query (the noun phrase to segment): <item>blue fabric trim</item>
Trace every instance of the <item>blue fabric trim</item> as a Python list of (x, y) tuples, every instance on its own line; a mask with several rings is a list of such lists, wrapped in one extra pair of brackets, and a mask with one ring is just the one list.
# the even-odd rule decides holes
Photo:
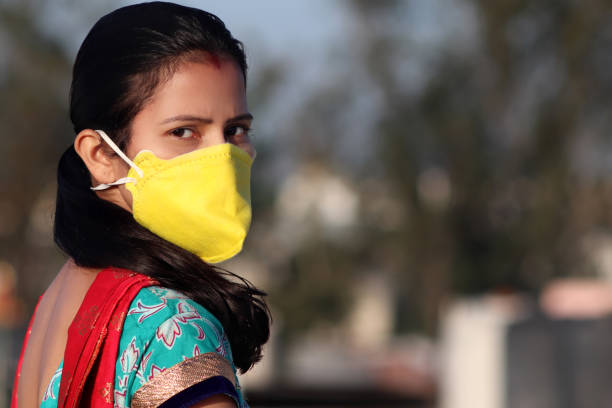
[(215, 395), (222, 394), (229, 396), (235, 401), (237, 407), (240, 407), (237, 391), (229, 380), (221, 375), (209, 378), (186, 389), (175, 395), (160, 405), (159, 408), (188, 408), (197, 403), (202, 401), (207, 398)]

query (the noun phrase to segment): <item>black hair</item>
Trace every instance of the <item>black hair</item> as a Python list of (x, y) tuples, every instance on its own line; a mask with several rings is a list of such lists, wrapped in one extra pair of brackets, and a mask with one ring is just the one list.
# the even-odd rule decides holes
[[(131, 213), (108, 201), (101, 199), (91, 190), (91, 175), (72, 145), (61, 157), (58, 168), (58, 189), (53, 236), (56, 244), (80, 266), (98, 268), (111, 266), (129, 269), (154, 278), (163, 286), (180, 291), (202, 305), (217, 317), (223, 326), (230, 342), (235, 365), (244, 373), (260, 359), (262, 346), (269, 337), (270, 315), (263, 298), (265, 294), (237, 275), (206, 263), (196, 255), (161, 238), (137, 223)], [(219, 18), (201, 10), (163, 2), (151, 2), (121, 8), (101, 18), (93, 27), (79, 49), (74, 66), (70, 97), (70, 117), (76, 133), (84, 129), (104, 129), (122, 150), (129, 141), (131, 122), (160, 84), (169, 79), (182, 61), (200, 55), (215, 55), (232, 58), (240, 67), (246, 80), (246, 58), (241, 42), (234, 38)]]

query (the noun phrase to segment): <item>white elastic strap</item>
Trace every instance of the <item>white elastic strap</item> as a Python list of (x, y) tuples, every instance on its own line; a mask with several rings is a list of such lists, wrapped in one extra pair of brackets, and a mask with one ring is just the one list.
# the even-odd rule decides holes
[[(144, 172), (127, 157), (110, 138), (103, 130), (95, 130), (104, 141), (132, 168), (136, 171), (141, 178), (144, 176)], [(106, 184), (107, 183), (102, 183), (94, 187), (90, 187), (90, 189), (95, 191), (104, 190), (114, 186), (129, 183), (135, 183), (138, 181), (134, 178), (130, 177), (124, 177), (114, 182)]]
[(131, 167), (136, 171), (141, 178), (144, 176), (144, 172), (127, 157), (110, 138), (103, 130), (95, 130), (102, 138), (121, 158)]
[(126, 177), (118, 180), (114, 182), (108, 184), (102, 183), (95, 187), (90, 187), (92, 191), (93, 190), (96, 191), (103, 190), (107, 189), (113, 186), (124, 184), (132, 182), (136, 184), (137, 180), (131, 177)]

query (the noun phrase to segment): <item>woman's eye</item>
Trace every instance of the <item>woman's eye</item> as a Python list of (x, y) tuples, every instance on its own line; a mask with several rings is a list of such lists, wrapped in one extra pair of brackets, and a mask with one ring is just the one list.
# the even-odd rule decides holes
[(194, 133), (191, 129), (185, 128), (178, 128), (171, 131), (171, 134), (176, 137), (186, 139), (184, 138), (189, 138), (193, 137)]
[(226, 132), (226, 136), (229, 137), (244, 137), (248, 136), (249, 130), (249, 128), (244, 126), (233, 126), (229, 128), (228, 128)]

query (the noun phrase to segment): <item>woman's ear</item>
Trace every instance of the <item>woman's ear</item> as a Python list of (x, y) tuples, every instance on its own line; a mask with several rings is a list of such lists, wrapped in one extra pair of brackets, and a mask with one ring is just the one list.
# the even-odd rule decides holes
[[(74, 142), (74, 149), (81, 158), (90, 172), (92, 181), (92, 186), (97, 186), (103, 183), (109, 184), (126, 176), (129, 168), (112, 150), (97, 132), (91, 129), (85, 129), (78, 133)], [(98, 197), (111, 202), (131, 212), (131, 193), (122, 185), (107, 189), (95, 192)]]
[(102, 183), (110, 183), (120, 178), (116, 173), (117, 169), (113, 155), (109, 153), (108, 149), (106, 148), (105, 143), (97, 132), (91, 129), (85, 129), (77, 134), (74, 143), (74, 149), (81, 158), (87, 167), (92, 177), (92, 181), (94, 185)]

